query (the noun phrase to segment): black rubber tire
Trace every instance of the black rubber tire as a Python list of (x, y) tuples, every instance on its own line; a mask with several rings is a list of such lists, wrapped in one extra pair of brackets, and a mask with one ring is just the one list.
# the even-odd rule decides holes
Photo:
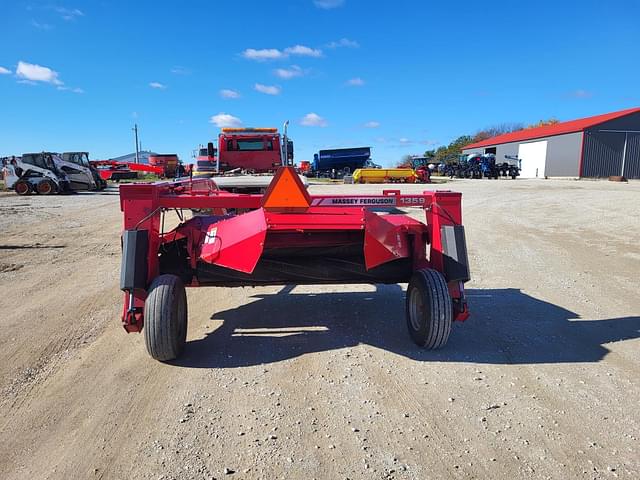
[(38, 194), (45, 195), (50, 195), (56, 193), (57, 191), (56, 185), (51, 181), (47, 179), (43, 179), (36, 185), (36, 189)]
[(447, 342), (451, 331), (453, 315), (452, 302), (444, 276), (438, 271), (430, 269), (423, 269), (415, 272), (408, 285), (406, 297), (406, 317), (408, 329), (411, 337), (416, 344), (427, 349), (435, 349), (442, 348)]
[(178, 358), (183, 350), (186, 342), (187, 322), (187, 306), (186, 291), (183, 283), (179, 277), (165, 274), (156, 277), (152, 283), (145, 303), (144, 316), (144, 333), (146, 348), (151, 357), (160, 361), (169, 361)]
[(14, 190), (18, 195), (23, 196), (30, 195), (28, 194), (32, 193), (32, 188), (29, 182), (22, 180), (18, 180), (14, 185)]

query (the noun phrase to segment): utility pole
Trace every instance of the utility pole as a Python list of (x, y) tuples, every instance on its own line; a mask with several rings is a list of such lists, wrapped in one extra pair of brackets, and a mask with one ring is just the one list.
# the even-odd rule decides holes
[(134, 128), (132, 130), (134, 131), (135, 137), (135, 163), (138, 164), (139, 162), (139, 150), (138, 135), (138, 131), (137, 124), (134, 124)]
[(287, 132), (289, 123), (289, 119), (284, 122), (283, 129), (283, 149), (282, 147), (283, 154), (282, 163), (281, 161), (282, 166), (289, 165), (288, 154), (288, 143)]

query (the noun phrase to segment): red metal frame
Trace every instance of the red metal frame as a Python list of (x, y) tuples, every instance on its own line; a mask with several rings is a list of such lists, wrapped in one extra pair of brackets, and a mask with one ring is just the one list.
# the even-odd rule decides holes
[[(109, 180), (114, 173), (119, 173), (129, 171), (143, 172), (152, 173), (161, 176), (165, 173), (164, 167), (159, 166), (133, 163), (129, 162), (121, 162), (109, 160), (93, 160), (89, 163), (98, 169), (100, 176), (105, 180)], [(107, 168), (101, 168), (99, 167), (109, 167)]]
[[(264, 208), (265, 201), (284, 170), (293, 168), (281, 168), (266, 195), (236, 194), (220, 190), (209, 178), (148, 184), (128, 184), (120, 186), (120, 202), (124, 217), (124, 230), (140, 229), (148, 231), (147, 283), (161, 274), (158, 254), (161, 245), (184, 239), (192, 268), (200, 261), (251, 275), (265, 248), (304, 248), (338, 246), (364, 236), (363, 246), (365, 265), (368, 270), (398, 259), (410, 259), (413, 271), (423, 268), (431, 268), (444, 273), (443, 247), (440, 232), (442, 225), (461, 225), (461, 193), (448, 191), (426, 191), (420, 194), (403, 194), (398, 190), (384, 190), (382, 195), (308, 195), (309, 205), (306, 209)], [(133, 305), (129, 306), (129, 295), (125, 295), (123, 321), (126, 331), (141, 331), (144, 303), (147, 294), (146, 290), (138, 289), (133, 292)], [(161, 232), (161, 212), (170, 209), (212, 210), (212, 216), (184, 222), (171, 232)], [(461, 282), (449, 282), (449, 291), (454, 302), (455, 320), (465, 320), (468, 316)], [(391, 213), (380, 215), (374, 210), (378, 207), (422, 207), (426, 221), (421, 222), (405, 214)], [(194, 276), (188, 286), (199, 286), (198, 279)], [(219, 217), (229, 212), (236, 214)]]

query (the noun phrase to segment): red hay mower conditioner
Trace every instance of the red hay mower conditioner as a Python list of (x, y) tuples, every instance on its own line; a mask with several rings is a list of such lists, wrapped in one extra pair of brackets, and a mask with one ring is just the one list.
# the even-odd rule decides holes
[[(264, 195), (235, 194), (218, 189), (211, 179), (120, 185), (120, 203), (124, 215), (123, 254), (120, 285), (125, 294), (122, 321), (127, 332), (144, 332), (146, 347), (152, 358), (167, 362), (180, 356), (186, 342), (187, 306), (185, 287), (220, 286), (228, 287), (291, 284), (388, 284), (409, 282), (406, 297), (406, 318), (411, 337), (418, 345), (432, 349), (441, 347), (447, 342), (453, 320), (465, 321), (469, 315), (464, 295), (464, 283), (470, 279), (464, 232), (461, 220), (461, 193), (438, 191), (407, 195), (397, 190), (385, 190), (382, 195), (309, 195), (292, 167), (281, 167)], [(425, 223), (397, 211), (398, 207), (419, 207), (425, 211)], [(164, 232), (165, 212), (175, 210), (182, 222), (174, 229)], [(197, 212), (190, 220), (181, 215), (186, 210)]]

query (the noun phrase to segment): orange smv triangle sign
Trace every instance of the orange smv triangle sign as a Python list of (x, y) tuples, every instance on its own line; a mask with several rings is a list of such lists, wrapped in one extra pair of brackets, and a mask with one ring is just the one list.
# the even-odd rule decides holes
[(295, 171), (293, 167), (281, 167), (277, 172), (274, 178), (271, 182), (262, 200), (262, 205), (266, 210), (283, 211), (304, 211), (310, 206), (311, 200), (307, 192), (305, 187)]

